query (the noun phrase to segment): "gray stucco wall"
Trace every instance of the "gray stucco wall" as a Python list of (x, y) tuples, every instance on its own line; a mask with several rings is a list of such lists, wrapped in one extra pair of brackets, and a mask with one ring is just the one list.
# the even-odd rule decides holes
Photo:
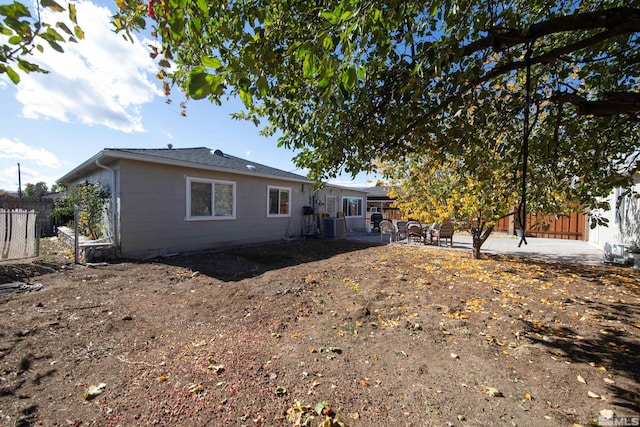
[[(126, 160), (121, 160), (119, 165), (120, 253), (122, 257), (143, 257), (270, 241), (300, 236), (302, 232), (302, 207), (310, 203), (311, 185), (281, 180), (207, 171)], [(236, 219), (210, 220), (186, 220), (187, 177), (232, 181), (236, 183)], [(267, 217), (267, 185), (291, 188), (290, 217)]]
[[(328, 185), (317, 191), (316, 196), (316, 213), (325, 213), (332, 217), (336, 216), (337, 213), (343, 211), (343, 199), (346, 197), (353, 197), (361, 200), (361, 215), (355, 216), (347, 216), (346, 220), (347, 224), (348, 230), (361, 230), (366, 228), (366, 192), (360, 190)], [(335, 212), (330, 208), (327, 198), (333, 198), (335, 202)]]

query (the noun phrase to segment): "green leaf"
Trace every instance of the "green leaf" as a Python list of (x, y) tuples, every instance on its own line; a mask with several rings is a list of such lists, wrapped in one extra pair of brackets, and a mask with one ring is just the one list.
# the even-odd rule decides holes
[(48, 27), (45, 33), (41, 34), (41, 37), (47, 40), (64, 41), (64, 38), (56, 31), (52, 28)]
[(258, 79), (256, 84), (261, 96), (265, 96), (267, 93), (269, 89), (268, 83), (266, 77), (262, 74)]
[(209, 80), (207, 79), (208, 75), (205, 71), (203, 67), (196, 67), (189, 72), (187, 86), (187, 91), (190, 97), (194, 99), (202, 99), (207, 97), (211, 92), (211, 86)]
[(7, 66), (6, 66), (5, 70), (8, 76), (14, 84), (18, 84), (20, 82), (20, 78), (19, 74), (14, 71), (11, 67)]
[(251, 92), (240, 89), (239, 92), (240, 99), (243, 101), (244, 105), (248, 108), (252, 105), (252, 97)]
[(197, 4), (201, 11), (206, 14), (208, 13), (208, 4), (206, 0), (197, 0)]
[(74, 26), (74, 33), (78, 39), (84, 39), (85, 34), (84, 33), (84, 32), (78, 25)]
[(56, 42), (52, 40), (49, 40), (48, 42), (51, 48), (60, 53), (64, 53), (64, 51), (62, 47)]
[(36, 64), (31, 63), (27, 61), (20, 59), (18, 59), (18, 65), (20, 69), (27, 73), (32, 72), (41, 72), (46, 73), (46, 71)]
[(65, 9), (53, 0), (41, 0), (40, 3), (43, 7), (48, 8), (56, 12), (61, 12), (65, 11)]
[(312, 53), (308, 52), (306, 56), (304, 57), (303, 66), (303, 73), (304, 77), (313, 77), (316, 72), (316, 66), (315, 59)]
[(77, 25), (77, 20), (76, 5), (73, 3), (69, 3), (69, 19), (70, 19), (72, 23)]
[(323, 39), (323, 48), (328, 51), (329, 51), (333, 50), (334, 46), (334, 44), (333, 39), (331, 35), (326, 35)]
[(354, 12), (349, 10), (344, 12), (343, 12), (340, 17), (340, 21), (344, 21), (348, 20), (352, 17), (354, 16)]
[(351, 90), (354, 88), (357, 77), (355, 67), (351, 66), (342, 74), (342, 82), (346, 90)]
[(15, 35), (8, 39), (8, 43), (13, 45), (17, 45), (18, 44), (23, 40), (22, 37)]
[(202, 64), (206, 67), (215, 70), (221, 67), (222, 66), (222, 62), (216, 57), (203, 57), (202, 60)]
[(31, 15), (27, 7), (21, 3), (17, 2), (12, 3), (14, 4), (6, 5), (0, 5), (0, 16), (5, 16), (8, 18), (18, 19), (24, 17), (30, 17)]

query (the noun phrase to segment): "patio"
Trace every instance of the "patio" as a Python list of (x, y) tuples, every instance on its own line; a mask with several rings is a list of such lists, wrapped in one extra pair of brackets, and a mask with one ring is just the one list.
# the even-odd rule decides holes
[[(527, 243), (518, 247), (519, 240), (516, 236), (498, 235), (488, 238), (480, 250), (484, 254), (498, 254), (571, 263), (597, 265), (603, 263), (603, 251), (590, 245), (586, 241), (527, 237)], [(452, 246), (435, 246), (412, 243), (412, 247), (430, 247), (451, 250), (463, 250), (472, 251), (472, 238), (468, 233), (457, 231), (454, 236)], [(343, 238), (382, 243), (388, 242), (388, 235), (381, 241), (379, 232), (368, 233), (364, 231), (353, 231), (344, 234)], [(390, 244), (407, 244), (407, 239), (404, 240)]]

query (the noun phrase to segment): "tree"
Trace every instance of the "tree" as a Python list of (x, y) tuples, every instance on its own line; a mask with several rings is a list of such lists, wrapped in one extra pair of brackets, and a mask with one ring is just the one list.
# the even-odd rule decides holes
[(48, 185), (44, 182), (39, 182), (35, 184), (27, 183), (23, 192), (25, 197), (34, 199), (38, 199), (48, 192)]
[(109, 189), (103, 187), (98, 183), (92, 183), (87, 182), (73, 186), (70, 190), (69, 197), (56, 200), (54, 209), (48, 214), (53, 217), (58, 218), (62, 221), (72, 221), (75, 216), (75, 210), (78, 209), (78, 221), (77, 228), (79, 233), (92, 239), (97, 239), (102, 237), (103, 223), (103, 210), (110, 195)]
[[(178, 84), (193, 98), (222, 102), (225, 96), (240, 96), (248, 110), (237, 116), (250, 119), (269, 118), (266, 134), (281, 128), (280, 145), (301, 150), (297, 158), (298, 165), (311, 168), (314, 178), (332, 177), (342, 168), (354, 173), (374, 167), (375, 159), (396, 160), (414, 151), (447, 148), (455, 144), (459, 134), (436, 140), (426, 138), (444, 117), (469, 106), (499, 86), (514, 83), (508, 93), (523, 103), (525, 91), (518, 75), (530, 66), (533, 76), (532, 104), (560, 122), (575, 121), (579, 124), (557, 130), (558, 141), (587, 127), (597, 136), (607, 135), (614, 126), (628, 126), (637, 131), (637, 121), (626, 120), (621, 115), (635, 116), (639, 109), (637, 89), (639, 56), (638, 38), (640, 9), (593, 1), (571, 1), (523, 0), (483, 2), (477, 0), (435, 1), (369, 1), (346, 0), (317, 3), (262, 0), (211, 5), (193, 0), (142, 3), (122, 0), (118, 2), (122, 12), (114, 17), (117, 29), (138, 30), (144, 26), (143, 16), (150, 17), (161, 46), (152, 52), (177, 65), (174, 72), (164, 73), (166, 89)], [(636, 147), (625, 146), (623, 153), (630, 154)]]
[[(56, 51), (63, 52), (62, 43), (66, 42), (74, 42), (84, 38), (84, 33), (77, 23), (75, 3), (68, 3), (68, 16), (72, 24), (73, 30), (65, 23), (61, 21), (53, 23), (45, 22), (42, 18), (42, 13), (44, 9), (59, 13), (67, 10), (53, 0), (40, 0), (34, 4), (35, 11), (31, 11), (27, 5), (21, 2), (13, 1), (13, 3), (0, 5), (0, 34), (7, 39), (0, 46), (0, 74), (6, 74), (14, 84), (19, 84), (20, 77), (13, 66), (15, 65), (25, 73), (35, 72), (46, 73), (48, 72), (32, 61), (31, 56), (44, 51), (43, 42)], [(67, 38), (62, 35), (58, 30), (65, 34)]]
[[(334, 0), (319, 2), (264, 0), (212, 3), (196, 0), (116, 0), (120, 11), (114, 17), (114, 25), (125, 37), (151, 23), (151, 33), (158, 38), (159, 45), (151, 48), (151, 55), (160, 59), (160, 73), (167, 95), (177, 85), (192, 99), (206, 99), (219, 104), (229, 97), (239, 97), (247, 108), (234, 116), (260, 123), (264, 117), (269, 121), (262, 131), (269, 136), (280, 130), (279, 145), (298, 150), (296, 165), (309, 168), (311, 177), (322, 181), (344, 170), (353, 173), (374, 169), (377, 162), (398, 162), (420, 153), (440, 152), (455, 155), (460, 146), (470, 145), (475, 127), (446, 125), (451, 118), (473, 116), (480, 105), (494, 115), (507, 114), (511, 118), (508, 143), (518, 149), (522, 195), (535, 172), (555, 174), (555, 180), (589, 207), (616, 185), (629, 184), (636, 167), (639, 128), (640, 10), (621, 1), (577, 0), (507, 0), (488, 2), (478, 0), (388, 1)], [(556, 196), (539, 185), (538, 204), (558, 205)], [(508, 100), (509, 111), (501, 112), (502, 101)], [(527, 209), (525, 197), (519, 203)]]
[[(518, 175), (517, 166), (519, 151), (511, 142), (508, 135), (500, 132), (501, 121), (479, 123), (475, 121), (482, 115), (475, 113), (473, 121), (478, 131), (469, 134), (469, 140), (464, 144), (460, 144), (456, 152), (429, 151), (409, 155), (405, 163), (390, 162), (382, 167), (383, 174), (391, 179), (392, 195), (396, 200), (395, 204), (410, 217), (425, 222), (455, 222), (457, 228), (467, 229), (472, 237), (472, 256), (480, 259), (481, 247), (491, 233), (497, 221), (512, 214), (518, 199)], [(459, 120), (455, 117), (453, 120), (463, 125), (467, 119)]]

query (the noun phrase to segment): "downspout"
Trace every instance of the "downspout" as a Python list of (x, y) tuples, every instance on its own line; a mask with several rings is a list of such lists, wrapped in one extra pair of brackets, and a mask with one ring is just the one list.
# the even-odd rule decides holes
[(117, 215), (116, 207), (117, 209), (116, 200), (116, 179), (115, 170), (105, 165), (101, 164), (99, 159), (96, 159), (95, 162), (96, 166), (109, 171), (111, 175), (111, 218), (113, 229), (113, 242), (117, 251), (119, 251), (119, 227), (116, 221)]

